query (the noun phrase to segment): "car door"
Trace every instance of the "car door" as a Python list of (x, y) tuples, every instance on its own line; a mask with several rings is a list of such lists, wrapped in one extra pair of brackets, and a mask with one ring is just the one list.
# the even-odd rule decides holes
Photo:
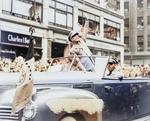
[(130, 89), (131, 89), (131, 85), (130, 83), (126, 83), (125, 80), (120, 81), (119, 79), (105, 79), (107, 78), (103, 79), (104, 83), (104, 90), (106, 91), (103, 91), (104, 98), (103, 99), (105, 107), (104, 106), (103, 113), (103, 120), (106, 121), (120, 121), (124, 120), (129, 119), (128, 113), (130, 110), (130, 98), (131, 94)]
[(138, 103), (137, 108), (138, 110), (136, 114), (135, 113), (136, 117), (142, 117), (146, 115), (150, 114), (150, 102), (149, 104), (150, 96), (150, 82), (148, 78), (146, 79), (142, 78), (144, 79), (138, 79), (137, 82), (138, 99)]
[(84, 72), (84, 74), (80, 76), (79, 74), (75, 76), (75, 78), (78, 77), (80, 77), (80, 79), (77, 79), (74, 81), (73, 88), (83, 89), (87, 89), (86, 90), (94, 92), (101, 100), (103, 97), (103, 92), (102, 94), (103, 88), (103, 81), (101, 81), (101, 77), (104, 75), (104, 71), (106, 67), (108, 59), (108, 57), (96, 56), (91, 57), (94, 59), (95, 63), (94, 71), (90, 72)]
[(150, 83), (148, 79), (139, 79), (133, 78), (135, 79), (128, 78), (126, 79), (122, 79), (124, 80), (120, 81), (117, 79), (104, 79), (103, 78), (105, 91), (103, 91), (104, 94), (103, 99), (105, 106), (103, 110), (103, 120), (106, 121), (116, 121), (131, 120), (136, 119), (140, 117), (146, 116), (146, 115), (150, 114), (150, 102), (149, 104), (150, 96)]

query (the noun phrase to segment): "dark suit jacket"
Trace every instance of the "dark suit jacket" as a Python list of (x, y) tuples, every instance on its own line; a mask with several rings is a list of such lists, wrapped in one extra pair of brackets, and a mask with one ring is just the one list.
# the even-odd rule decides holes
[(148, 74), (144, 76), (144, 73), (142, 73), (138, 76), (144, 77), (146, 77), (150, 78), (150, 71)]

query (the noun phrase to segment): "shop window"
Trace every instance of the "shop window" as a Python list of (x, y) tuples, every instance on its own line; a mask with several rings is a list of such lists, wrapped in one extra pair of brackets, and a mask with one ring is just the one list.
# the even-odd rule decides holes
[(102, 49), (104, 50), (92, 47), (90, 47), (90, 51), (94, 54), (92, 55), (106, 56), (111, 56), (118, 57), (116, 58), (120, 60), (120, 52), (109, 50)]
[[(26, 57), (28, 48), (24, 47), (13, 46), (9, 45), (0, 45), (2, 46), (0, 52), (0, 57), (5, 58), (9, 58), (13, 60), (17, 57), (20, 56), (22, 56), (24, 59)], [(37, 60), (41, 59), (42, 55), (42, 49), (40, 49), (34, 48), (34, 54), (35, 60)]]
[(112, 56), (117, 57), (120, 61), (120, 52), (108, 50), (102, 50), (102, 56)]
[(108, 56), (109, 52), (106, 50), (102, 50), (102, 56)]
[(73, 8), (70, 6), (59, 2), (54, 0), (49, 0), (49, 19), (48, 17), (49, 21), (49, 24), (52, 25), (53, 25), (65, 28), (72, 29), (73, 29)]
[(42, 9), (42, 0), (37, 1), (39, 2), (34, 2), (30, 0), (31, 1), (27, 0), (3, 0), (2, 3), (2, 13), (11, 15), (22, 18), (36, 21), (41, 23)]
[(0, 53), (0, 57), (3, 58), (9, 58), (13, 60), (15, 59), (16, 55), (16, 49), (12, 46), (0, 45), (1, 46)]
[(150, 0), (147, 0), (147, 8), (150, 9)]
[(65, 44), (58, 43), (52, 42), (52, 57), (51, 55), (52, 58), (63, 57), (64, 55), (64, 50), (67, 45)]
[(115, 51), (115, 56), (119, 61), (120, 63), (120, 52)]
[(115, 52), (114, 51), (110, 51), (108, 55), (109, 56), (115, 56)]
[(106, 19), (104, 21), (104, 38), (107, 38), (113, 40), (120, 41), (120, 24), (117, 23)]
[(129, 29), (129, 18), (126, 18), (124, 22), (124, 31), (128, 31)]
[(100, 0), (95, 0), (93, 1), (99, 4), (100, 2)]
[(147, 51), (150, 51), (150, 35), (148, 35), (148, 42), (147, 47)]
[(102, 50), (93, 48), (90, 48), (90, 52), (91, 51), (93, 55), (97, 55), (101, 56), (102, 54)]
[(137, 50), (138, 52), (142, 52), (143, 50), (143, 36), (138, 36), (137, 39), (137, 43), (138, 41), (137, 46)]
[(129, 52), (129, 37), (125, 37), (124, 39), (125, 49), (124, 47), (124, 52)]
[(105, 5), (106, 9), (110, 9), (116, 11), (120, 11), (120, 0), (105, 0)]
[(78, 13), (79, 17), (78, 15), (78, 31), (81, 31), (82, 32), (83, 27), (85, 23), (85, 19), (86, 19), (84, 15), (87, 15), (89, 19), (89, 23), (88, 34), (99, 36), (100, 36), (100, 28), (99, 30), (100, 26), (100, 17), (86, 12), (79, 10)]
[(143, 29), (143, 17), (138, 17), (137, 20), (137, 28), (139, 29)]
[(129, 2), (124, 2), (124, 12), (128, 12), (129, 10)]
[(34, 56), (35, 60), (40, 60), (42, 57), (42, 49), (34, 49)]
[(40, 47), (41, 49), (42, 45), (42, 38), (38, 37), (34, 37), (35, 41), (35, 45), (33, 46), (38, 47)]
[(142, 10), (143, 6), (143, 0), (137, 0), (137, 8), (138, 10)]

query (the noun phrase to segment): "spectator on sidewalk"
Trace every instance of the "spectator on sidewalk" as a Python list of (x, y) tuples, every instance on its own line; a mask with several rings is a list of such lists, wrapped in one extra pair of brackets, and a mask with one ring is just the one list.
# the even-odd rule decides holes
[(149, 66), (147, 63), (145, 66), (144, 64), (143, 71), (139, 76), (142, 77), (148, 77), (149, 79), (150, 75)]

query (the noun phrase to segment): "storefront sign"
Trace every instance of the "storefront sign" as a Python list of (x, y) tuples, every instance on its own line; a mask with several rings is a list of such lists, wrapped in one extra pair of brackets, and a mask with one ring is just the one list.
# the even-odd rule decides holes
[(99, 48), (103, 48), (108, 49), (110, 48), (110, 45), (108, 44), (98, 42), (94, 42), (94, 46)]
[(16, 36), (18, 37), (15, 37), (11, 34), (8, 35), (8, 40), (9, 42), (22, 43), (26, 43), (24, 44), (29, 43), (29, 41), (27, 37), (18, 38), (20, 37)]
[[(1, 31), (1, 42), (12, 44), (21, 45), (28, 46), (30, 38), (30, 36), (28, 35), (19, 34), (5, 31)], [(40, 47), (41, 46), (41, 42), (42, 38), (36, 37), (34, 37), (36, 42), (35, 46)]]

